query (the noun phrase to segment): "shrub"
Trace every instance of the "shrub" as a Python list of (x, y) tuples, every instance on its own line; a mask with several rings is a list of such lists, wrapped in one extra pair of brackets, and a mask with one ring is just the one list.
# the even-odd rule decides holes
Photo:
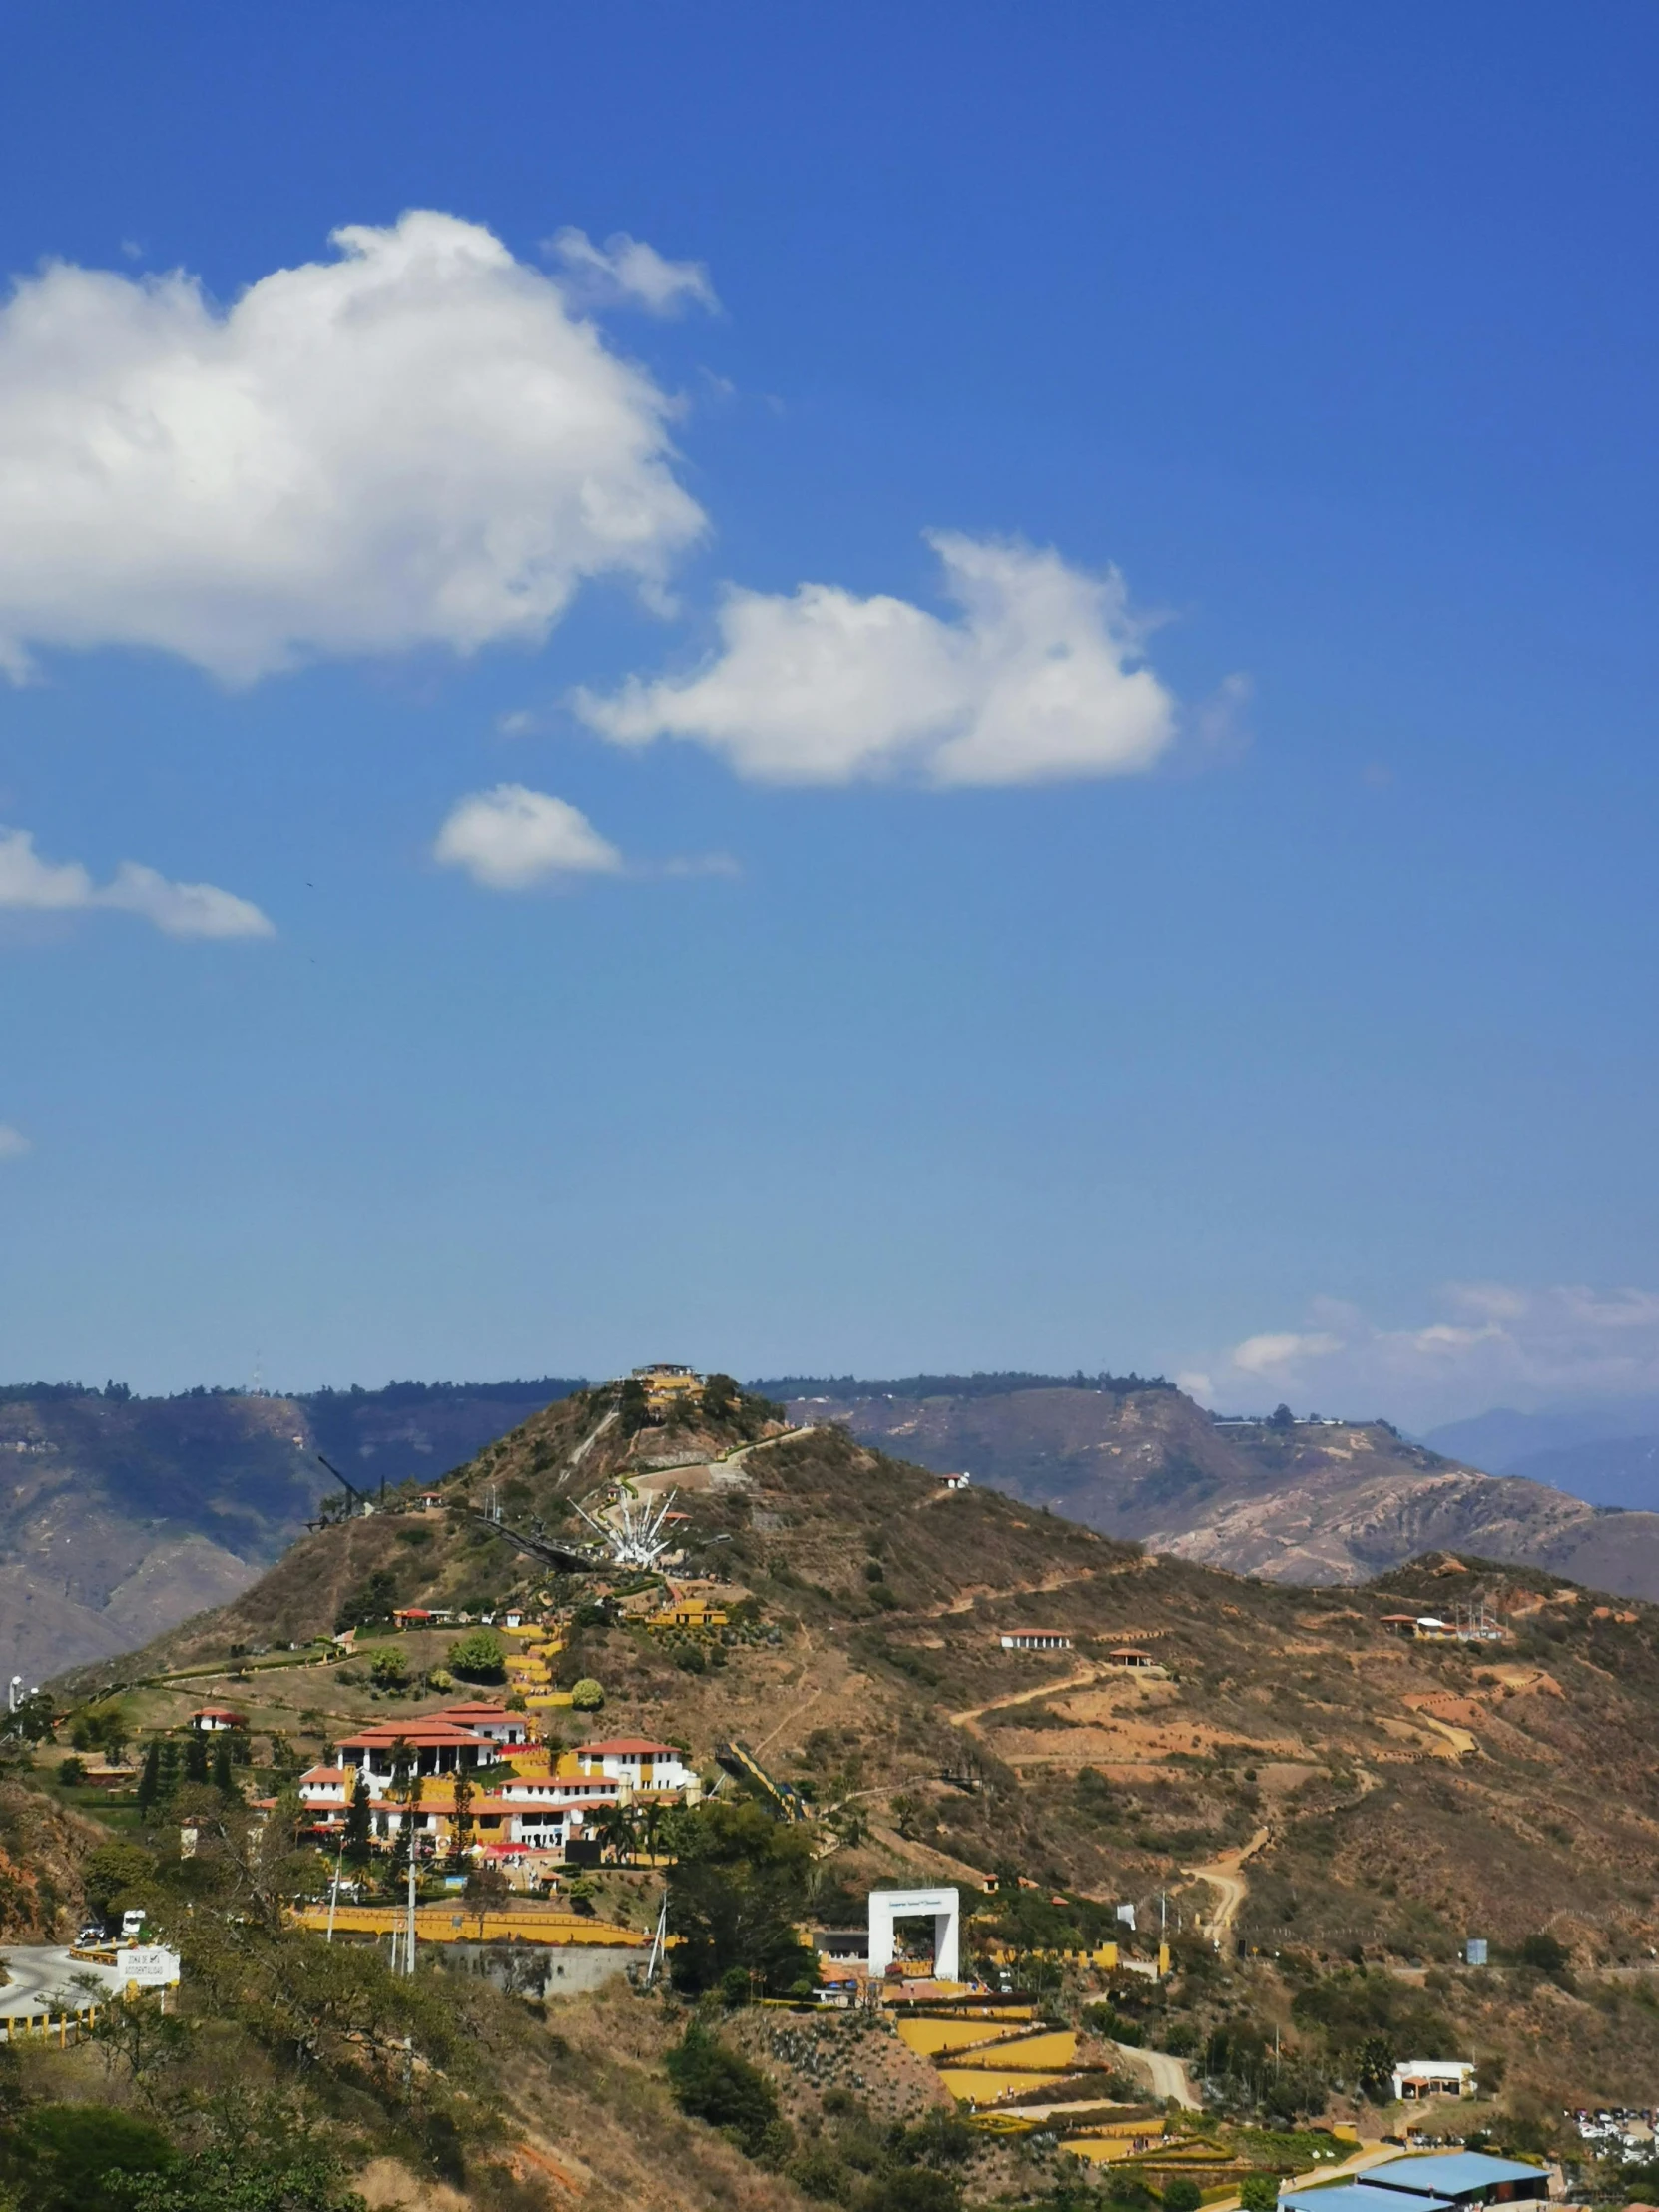
[(1546, 1932), (1540, 1932), (1526, 1937), (1519, 1947), (1518, 1958), (1520, 1962), (1551, 1978), (1558, 1978), (1570, 1964), (1570, 1954), (1558, 1938)]
[(27, 2203), (36, 2212), (112, 2212), (131, 2201), (123, 2178), (162, 2174), (174, 2163), (174, 2152), (159, 2128), (118, 2109), (95, 2105), (46, 2104), (25, 2115), (7, 2147), (7, 2162), (23, 2185), (22, 2195), (10, 2201)]
[(572, 1686), (571, 1699), (573, 1709), (585, 1712), (596, 1711), (603, 1707), (605, 1696), (603, 1686), (596, 1680), (590, 1677), (583, 1677)]
[(1263, 2172), (1246, 2175), (1241, 2185), (1240, 2194), (1241, 2212), (1276, 2212), (1279, 2190), (1279, 2180), (1276, 2174)]
[(78, 1785), (84, 1780), (86, 1770), (83, 1760), (75, 1755), (61, 1760), (57, 1768), (57, 1780), (60, 1785), (66, 1787)]
[(403, 1654), (395, 1650), (382, 1650), (374, 1654), (370, 1668), (371, 1682), (377, 1690), (395, 1692), (400, 1691), (408, 1685), (409, 1670)]
[(766, 2145), (766, 2137), (779, 2116), (777, 2095), (766, 2075), (723, 2044), (714, 2034), (694, 2021), (679, 2044), (668, 2052), (665, 2065), (676, 2101), (684, 2112), (730, 2133), (749, 2156), (757, 2156)]
[(1163, 2191), (1163, 2212), (1198, 2212), (1202, 2202), (1202, 2190), (1196, 2181), (1186, 2176), (1177, 2176), (1168, 2182)]
[(499, 1639), (487, 1629), (478, 1629), (460, 1638), (451, 1646), (447, 1655), (449, 1671), (471, 1682), (498, 1683), (506, 1679), (505, 1654)]

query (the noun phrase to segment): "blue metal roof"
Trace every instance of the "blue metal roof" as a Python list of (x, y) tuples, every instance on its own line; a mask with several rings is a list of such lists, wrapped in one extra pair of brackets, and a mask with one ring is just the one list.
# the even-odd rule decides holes
[(1544, 2168), (1478, 2153), (1466, 2151), (1391, 2160), (1367, 2170), (1366, 2182), (1392, 2193), (1406, 2192), (1423, 2197), (1458, 2198), (1499, 2183), (1542, 2178)]
[[(1282, 2212), (1402, 2212), (1402, 2200), (1398, 2192), (1370, 2188), (1366, 2179), (1340, 2178), (1328, 2184), (1310, 2185), (1284, 2193), (1278, 2201)], [(1411, 2212), (1453, 2212), (1453, 2208), (1437, 2199), (1411, 2199)]]

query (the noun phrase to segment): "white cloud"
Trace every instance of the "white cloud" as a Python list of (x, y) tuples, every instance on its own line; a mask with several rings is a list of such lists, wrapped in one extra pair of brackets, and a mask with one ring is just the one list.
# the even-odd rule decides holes
[(1527, 1410), (1556, 1399), (1613, 1397), (1659, 1393), (1659, 1293), (1636, 1287), (1601, 1291), (1571, 1284), (1532, 1289), (1504, 1284), (1446, 1284), (1438, 1295), (1439, 1313), (1404, 1325), (1381, 1326), (1353, 1306), (1325, 1298), (1314, 1303), (1308, 1329), (1258, 1333), (1187, 1372), (1206, 1403), (1258, 1411), (1267, 1389), (1304, 1409), (1384, 1414), (1417, 1428), (1503, 1403)]
[(247, 681), (317, 655), (387, 653), (435, 643), (464, 653), (499, 640), (540, 641), (584, 578), (617, 572), (657, 589), (670, 557), (702, 530), (703, 513), (673, 477), (666, 397), (645, 372), (615, 355), (552, 278), (520, 263), (482, 226), (419, 210), (388, 228), (349, 227), (333, 234), (339, 258), (269, 274), (222, 311), (187, 274), (142, 277), (57, 264), (20, 282), (0, 313), (0, 668), (23, 672), (29, 647), (140, 646), (178, 653), (228, 681)]
[(1174, 701), (1140, 656), (1140, 634), (1117, 571), (1094, 576), (1068, 565), (1053, 550), (934, 532), (948, 594), (963, 612), (951, 622), (889, 595), (861, 598), (832, 585), (804, 584), (791, 596), (730, 589), (720, 614), (721, 650), (705, 667), (685, 679), (630, 680), (611, 698), (578, 691), (572, 703), (585, 721), (614, 742), (636, 746), (670, 735), (708, 744), (745, 776), (778, 783), (830, 784), (908, 773), (940, 786), (1004, 785), (1145, 771), (1163, 754), (1175, 731)]
[(1270, 1376), (1296, 1364), (1329, 1355), (1343, 1349), (1341, 1340), (1327, 1333), (1286, 1333), (1261, 1334), (1245, 1340), (1233, 1349), (1231, 1364), (1238, 1372), (1254, 1376)]
[(0, 910), (63, 913), (104, 908), (137, 914), (167, 934), (182, 938), (223, 939), (273, 936), (276, 932), (267, 916), (254, 904), (211, 884), (171, 882), (153, 869), (131, 861), (123, 862), (108, 885), (98, 886), (86, 868), (78, 862), (52, 863), (37, 854), (31, 832), (0, 827)]
[(509, 892), (575, 875), (620, 873), (624, 865), (621, 853), (595, 830), (582, 812), (559, 798), (516, 784), (501, 784), (488, 791), (468, 795), (457, 803), (441, 827), (433, 851), (440, 864), (462, 868), (484, 888)]
[(32, 1150), (31, 1140), (13, 1125), (0, 1123), (0, 1161), (20, 1158)]
[(631, 301), (660, 316), (674, 315), (687, 303), (717, 312), (719, 304), (704, 263), (667, 260), (648, 244), (619, 231), (608, 237), (603, 248), (596, 247), (583, 229), (567, 226), (546, 243), (544, 250), (566, 266), (574, 289), (600, 303), (616, 300)]

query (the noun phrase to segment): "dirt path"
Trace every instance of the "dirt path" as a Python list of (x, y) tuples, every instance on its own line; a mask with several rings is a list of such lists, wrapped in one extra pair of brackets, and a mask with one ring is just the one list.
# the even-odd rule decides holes
[(997, 1600), (1024, 1595), (1047, 1594), (1084, 1582), (1123, 1573), (1124, 1569), (1115, 1565), (1098, 1565), (1004, 1587), (977, 1587), (940, 1604), (907, 1612), (895, 1617), (907, 1620), (937, 1619), (970, 1611), (982, 1600)]
[(1162, 2100), (1174, 2099), (1186, 2110), (1202, 2109), (1202, 2102), (1185, 2061), (1165, 2053), (1114, 2042), (1113, 2047), (1133, 2070), (1143, 2070), (1149, 2076), (1153, 2095)]
[(953, 1712), (947, 1716), (952, 1725), (970, 1729), (986, 1713), (1028, 1703), (1034, 1703), (1044, 1698), (1063, 1694), (1067, 1691), (1092, 1685), (1100, 1678), (1102, 1669), (1091, 1665), (1068, 1676), (1042, 1683), (1022, 1691), (1004, 1695), (977, 1707)]
[(1214, 1861), (1182, 1870), (1192, 1878), (1206, 1883), (1220, 1893), (1220, 1902), (1207, 1923), (1206, 1933), (1218, 1943), (1225, 1940), (1248, 1894), (1248, 1882), (1241, 1871), (1245, 1862), (1257, 1854), (1269, 1841), (1270, 1831), (1265, 1825), (1244, 1845), (1221, 1855)]

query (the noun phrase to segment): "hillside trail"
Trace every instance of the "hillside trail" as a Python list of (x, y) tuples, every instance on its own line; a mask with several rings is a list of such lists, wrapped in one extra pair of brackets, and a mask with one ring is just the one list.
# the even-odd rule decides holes
[(1246, 1844), (1218, 1856), (1214, 1861), (1183, 1869), (1189, 1877), (1207, 1884), (1220, 1893), (1220, 1903), (1208, 1921), (1205, 1931), (1216, 1943), (1225, 1940), (1248, 1895), (1248, 1881), (1241, 1871), (1244, 1863), (1257, 1854), (1270, 1840), (1270, 1829), (1263, 1825)]
[(1120, 1575), (1125, 1571), (1119, 1564), (1091, 1566), (1005, 1586), (978, 1586), (939, 1604), (907, 1611), (900, 1617), (907, 1620), (938, 1619), (970, 1612), (981, 1600), (997, 1600), (1028, 1595), (1047, 1594), (1104, 1576)]
[(620, 1406), (613, 1406), (594, 1427), (575, 1447), (569, 1456), (559, 1479), (560, 1486), (575, 1473), (594, 1445), (620, 1418)]
[(1068, 1676), (1039, 1684), (1030, 1689), (1000, 1696), (976, 1708), (963, 1709), (948, 1714), (947, 1718), (952, 1725), (971, 1729), (985, 1713), (1035, 1701), (1091, 1685), (1100, 1679), (1102, 1670), (1095, 1666), (1088, 1666)]

